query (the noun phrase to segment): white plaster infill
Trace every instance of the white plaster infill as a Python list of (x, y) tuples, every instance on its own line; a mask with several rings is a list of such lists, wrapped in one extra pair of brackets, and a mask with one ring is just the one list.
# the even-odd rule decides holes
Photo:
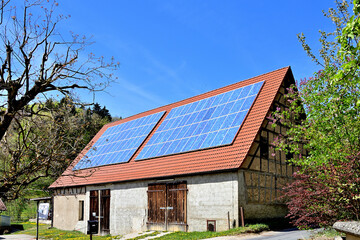
[(340, 232), (346, 233), (346, 239), (349, 240), (360, 240), (360, 222), (356, 221), (352, 221), (350, 222), (336, 222), (333, 226), (333, 228)]

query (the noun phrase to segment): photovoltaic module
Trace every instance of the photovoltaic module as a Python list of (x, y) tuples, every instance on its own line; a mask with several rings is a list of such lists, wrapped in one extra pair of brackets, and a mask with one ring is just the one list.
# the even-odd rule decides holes
[(165, 112), (163, 111), (117, 125), (108, 128), (85, 155), (72, 170), (77, 170), (87, 168), (119, 163), (125, 162), (129, 161), (132, 156), (141, 144), (153, 129)]
[(243, 87), (178, 107), (172, 109), (146, 145), (139, 154), (135, 160), (139, 160), (174, 154), (225, 145), (232, 143), (242, 123), (264, 82), (259, 82), (254, 84)]

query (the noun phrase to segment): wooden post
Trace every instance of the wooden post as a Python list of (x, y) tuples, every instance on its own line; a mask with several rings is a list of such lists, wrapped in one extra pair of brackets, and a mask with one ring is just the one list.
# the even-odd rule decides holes
[(228, 230), (230, 230), (230, 217), (229, 210), (227, 216), (228, 214)]
[(243, 228), (245, 224), (244, 223), (244, 218), (243, 207), (240, 207), (240, 213), (241, 221), (241, 225)]

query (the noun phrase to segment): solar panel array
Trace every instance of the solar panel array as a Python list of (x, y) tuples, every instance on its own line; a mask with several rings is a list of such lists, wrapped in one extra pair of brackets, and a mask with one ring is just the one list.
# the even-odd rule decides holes
[(93, 167), (112, 164), (120, 163), (129, 161), (132, 156), (154, 127), (158, 122), (165, 112), (163, 111), (117, 125), (115, 126), (109, 127), (95, 143), (92, 147), (73, 169), (76, 170)]
[(191, 103), (172, 109), (166, 118), (137, 157), (136, 160), (146, 159), (161, 156), (207, 148), (231, 144), (251, 106), (264, 82), (259, 82), (254, 84), (223, 93), (215, 96)]

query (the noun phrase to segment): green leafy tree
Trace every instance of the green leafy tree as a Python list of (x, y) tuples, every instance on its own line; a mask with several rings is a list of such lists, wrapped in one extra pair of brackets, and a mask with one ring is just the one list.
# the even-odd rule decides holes
[[(43, 104), (35, 104), (31, 107), (38, 113), (29, 117), (25, 118), (12, 126), (1, 142), (2, 148), (0, 154), (0, 190), (2, 193), (2, 197), (9, 200), (18, 198), (26, 188), (44, 189), (62, 173), (70, 163), (100, 129), (105, 124), (110, 120), (106, 117), (104, 118), (95, 113), (88, 115), (86, 110), (80, 108), (76, 108), (73, 102), (69, 98), (65, 98), (58, 102), (50, 100)], [(44, 183), (44, 179), (48, 179)]]
[(109, 111), (110, 110), (106, 109), (105, 105), (102, 109), (101, 106), (97, 103), (96, 102), (93, 106), (92, 113), (98, 114), (101, 118), (107, 118), (111, 123), (112, 119)]
[[(337, 181), (329, 181), (345, 175), (341, 173), (350, 165), (355, 167), (352, 176), (356, 178), (360, 175), (358, 166), (356, 163), (360, 149), (360, 65), (359, 45), (360, 35), (359, 0), (354, 0), (353, 5), (353, 13), (351, 17), (348, 11), (349, 3), (345, 1), (340, 2), (336, 1), (337, 8), (323, 13), (335, 23), (335, 32), (327, 33), (321, 31), (320, 41), (322, 45), (318, 55), (314, 54), (306, 42), (303, 34), (299, 35), (299, 39), (308, 55), (312, 58), (314, 62), (323, 68), (313, 76), (300, 81), (297, 87), (293, 86), (288, 89), (287, 100), (290, 105), (288, 109), (279, 109), (274, 114), (274, 124), (281, 124), (288, 129), (286, 136), (279, 138), (275, 143), (280, 150), (293, 153), (295, 157), (290, 161), (301, 169), (295, 175), (295, 183), (287, 188), (288, 203), (290, 211), (290, 217), (295, 219), (295, 223), (301, 226), (319, 224), (330, 225), (337, 219), (359, 219), (359, 209), (360, 189), (356, 187), (348, 187), (357, 182), (356, 179), (346, 178), (347, 183), (341, 184)], [(351, 202), (351, 206), (344, 204), (344, 200)], [(340, 193), (344, 193), (347, 197), (341, 197)], [(324, 205), (327, 201), (331, 201), (333, 203)], [(320, 189), (327, 190), (326, 195)], [(307, 154), (303, 154), (302, 149), (306, 150)]]

